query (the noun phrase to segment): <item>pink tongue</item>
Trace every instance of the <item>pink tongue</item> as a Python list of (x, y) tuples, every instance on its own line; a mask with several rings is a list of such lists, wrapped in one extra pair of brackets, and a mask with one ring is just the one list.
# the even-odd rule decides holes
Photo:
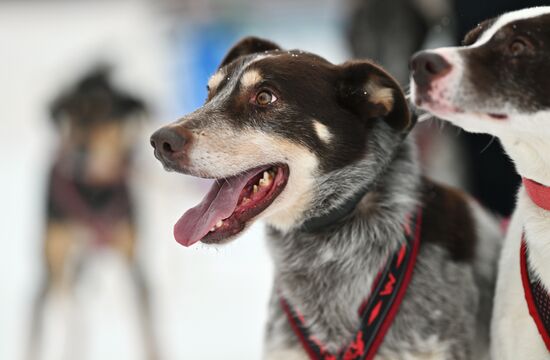
[(202, 239), (218, 221), (229, 217), (233, 212), (237, 205), (242, 190), (251, 178), (251, 174), (257, 175), (258, 171), (253, 172), (249, 172), (230, 178), (220, 180), (221, 185), (216, 181), (212, 186), (205, 198), (196, 206), (190, 209), (179, 219), (174, 228), (174, 236), (177, 242), (185, 246), (190, 246)]

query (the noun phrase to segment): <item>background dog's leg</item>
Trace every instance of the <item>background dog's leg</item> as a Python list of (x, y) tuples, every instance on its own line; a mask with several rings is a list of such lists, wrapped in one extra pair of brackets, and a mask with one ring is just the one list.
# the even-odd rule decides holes
[(134, 227), (128, 222), (124, 222), (119, 225), (116, 232), (115, 247), (127, 260), (130, 267), (131, 274), (134, 284), (137, 297), (138, 313), (146, 358), (148, 360), (156, 360), (159, 358), (155, 335), (149, 287), (141, 266), (138, 262), (135, 255), (136, 244)]
[(27, 344), (26, 355), (26, 360), (37, 360), (40, 353), (41, 338), (42, 332), (44, 309), (48, 295), (50, 291), (51, 282), (47, 274), (42, 281), (33, 301), (31, 312), (30, 334), (29, 343)]
[(152, 309), (150, 299), (150, 293), (148, 285), (140, 266), (136, 261), (133, 266), (132, 272), (138, 293), (139, 313), (142, 331), (147, 353), (147, 360), (158, 360), (158, 356), (155, 336), (153, 327), (154, 327), (152, 315)]
[(45, 274), (39, 289), (35, 297), (31, 311), (31, 320), (30, 337), (26, 355), (28, 360), (35, 360), (41, 358), (42, 350), (44, 346), (43, 342), (44, 334), (43, 330), (45, 317), (45, 309), (48, 302), (55, 293), (60, 294), (65, 292), (71, 294), (73, 284), (70, 280), (70, 272), (68, 266), (68, 260), (71, 255), (71, 251), (76, 241), (70, 225), (60, 222), (50, 222), (47, 227), (46, 236), (44, 246)]

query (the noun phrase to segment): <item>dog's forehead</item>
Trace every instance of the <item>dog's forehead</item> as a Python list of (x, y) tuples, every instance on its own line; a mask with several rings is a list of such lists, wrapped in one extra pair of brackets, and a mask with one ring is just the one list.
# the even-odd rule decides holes
[(546, 15), (550, 15), (550, 6), (545, 6), (543, 7), (536, 7), (524, 9), (508, 13), (501, 16), (495, 19), (492, 23), (481, 35), (478, 39), (471, 47), (478, 47), (490, 41), (498, 31), (507, 26), (512, 25), (517, 22), (524, 20), (536, 18)]
[(243, 56), (220, 68), (210, 77), (207, 83), (207, 87), (212, 97), (217, 99), (216, 103), (218, 103), (220, 99), (225, 98), (231, 94), (232, 90), (239, 85), (239, 81), (246, 72), (247, 67), (251, 64), (269, 55), (262, 53), (260, 54), (254, 54), (247, 56)]
[(250, 68), (255, 68), (267, 73), (273, 72), (274, 73), (283, 71), (284, 72), (300, 71), (300, 68), (305, 68), (331, 66), (332, 64), (320, 56), (315, 54), (299, 50), (291, 50), (289, 51), (281, 52), (268, 56), (259, 59), (248, 66)]
[(335, 66), (320, 56), (300, 50), (293, 50), (287, 51), (275, 50), (250, 55), (242, 57), (221, 68), (211, 76), (208, 82), (208, 87), (212, 92), (218, 101), (223, 98), (227, 98), (235, 89), (240, 89), (241, 92), (251, 88), (265, 80), (280, 80), (280, 84), (286, 84), (295, 77), (303, 75), (306, 72), (313, 76), (316, 74), (312, 69), (320, 69), (322, 66), (327, 67)]
[(220, 68), (209, 78), (208, 83), (208, 87), (212, 89), (216, 89), (224, 80), (229, 80), (237, 74), (241, 73), (243, 68), (251, 61), (260, 55), (254, 54), (254, 56), (251, 60), (250, 56), (240, 58)]
[(314, 54), (299, 50), (281, 51), (276, 51), (269, 51), (262, 53), (250, 55), (238, 62), (234, 62), (218, 71), (211, 79), (216, 80), (225, 77), (238, 77), (243, 85), (249, 85), (254, 79), (258, 80), (258, 75), (268, 75), (283, 71), (288, 72), (290, 68), (294, 69), (298, 72), (300, 67), (306, 67), (326, 65), (331, 64), (323, 58)]

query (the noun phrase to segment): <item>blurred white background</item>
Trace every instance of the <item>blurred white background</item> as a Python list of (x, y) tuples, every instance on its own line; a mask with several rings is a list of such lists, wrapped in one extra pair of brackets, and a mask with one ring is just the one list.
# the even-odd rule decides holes
[[(342, 3), (337, 1), (170, 1), (26, 1), (0, 2), (0, 228), (2, 232), (0, 259), (0, 360), (23, 359), (29, 331), (31, 302), (41, 277), (46, 177), (56, 143), (56, 134), (48, 118), (47, 104), (64, 87), (97, 62), (107, 60), (115, 65), (115, 79), (121, 87), (144, 98), (153, 108), (152, 121), (144, 128), (134, 172), (134, 189), (138, 201), (140, 256), (152, 286), (153, 302), (161, 359), (259, 359), (272, 273), (271, 262), (264, 246), (262, 225), (258, 224), (231, 245), (215, 248), (198, 245), (192, 248), (180, 247), (172, 237), (172, 226), (181, 214), (200, 199), (208, 189), (204, 182), (164, 171), (153, 157), (147, 138), (153, 129), (190, 111), (202, 101), (207, 77), (228, 48), (242, 35), (253, 34), (269, 38), (288, 48), (298, 47), (316, 52), (335, 62), (343, 61), (347, 56), (341, 28)], [(78, 359), (142, 359), (136, 327), (136, 310), (123, 263), (112, 254), (104, 253), (88, 268), (78, 290), (78, 316), (86, 331), (76, 337), (82, 352)], [(48, 303), (44, 359), (59, 359), (59, 349), (76, 339), (64, 336), (59, 314), (65, 311), (62, 298)]]

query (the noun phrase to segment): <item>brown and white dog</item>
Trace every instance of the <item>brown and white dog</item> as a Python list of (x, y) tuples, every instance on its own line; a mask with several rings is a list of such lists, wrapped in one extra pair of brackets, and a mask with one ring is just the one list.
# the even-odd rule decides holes
[(442, 48), (416, 54), (411, 63), (413, 80), (411, 85), (412, 99), (418, 106), (471, 132), (491, 134), (498, 137), (524, 180), (524, 184), (519, 191), (516, 210), (513, 216), (500, 262), (492, 329), (492, 357), (499, 360), (525, 359), (534, 360), (550, 358), (550, 349), (548, 308), (550, 281), (550, 209), (548, 196), (550, 181), (550, 7), (538, 7), (513, 12), (485, 21), (467, 35), (462, 47)]
[[(473, 201), (458, 191), (438, 185), (422, 177), (416, 159), (414, 142), (407, 136), (414, 124), (404, 94), (393, 78), (378, 66), (368, 61), (356, 61), (335, 65), (316, 55), (297, 50), (283, 51), (273, 42), (247, 37), (232, 48), (208, 83), (209, 95), (203, 107), (158, 131), (150, 138), (156, 156), (168, 170), (217, 180), (201, 203), (185, 213), (175, 226), (174, 235), (181, 244), (190, 246), (197, 242), (220, 244), (235, 238), (253, 222), (261, 218), (267, 222), (268, 242), (275, 266), (275, 279), (266, 336), (265, 359), (481, 359), (488, 349), (488, 327), (500, 234), (497, 224)], [(387, 308), (388, 300), (399, 307)]]
[[(135, 285), (146, 355), (148, 360), (156, 358), (150, 310), (148, 286), (136, 257), (136, 229), (134, 209), (130, 188), (129, 173), (134, 146), (138, 139), (140, 124), (146, 111), (144, 102), (113, 87), (107, 67), (101, 66), (86, 74), (68, 91), (61, 94), (51, 105), (51, 116), (59, 135), (58, 149), (48, 179), (43, 257), (44, 263), (44, 276), (34, 302), (30, 343), (28, 347), (28, 359), (38, 359), (43, 338), (42, 326), (46, 301), (53, 295), (62, 295), (72, 306), (79, 280), (90, 259), (105, 250), (119, 254), (126, 261)], [(78, 356), (69, 352), (81, 352), (75, 347), (76, 338), (70, 336), (63, 351), (70, 359)], [(74, 329), (68, 329), (69, 336), (74, 334)]]

